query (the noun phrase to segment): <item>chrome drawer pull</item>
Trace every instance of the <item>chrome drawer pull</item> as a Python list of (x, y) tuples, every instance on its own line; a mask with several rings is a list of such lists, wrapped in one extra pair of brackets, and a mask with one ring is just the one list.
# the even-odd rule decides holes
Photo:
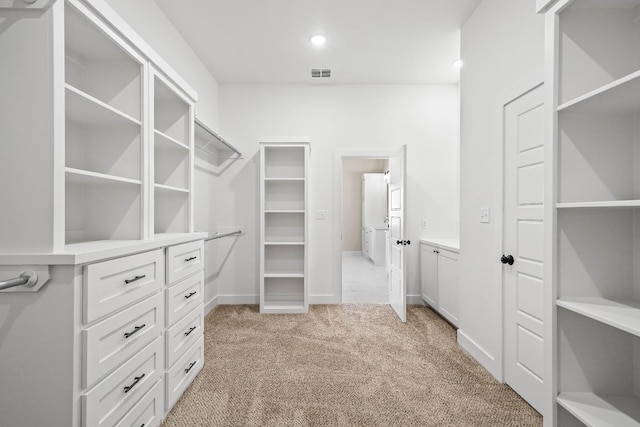
[(194, 292), (189, 293), (191, 294), (185, 295), (185, 299), (189, 299), (190, 298), (198, 292), (192, 291)]
[(191, 256), (193, 257), (186, 258), (185, 261), (186, 262), (187, 262), (197, 259), (197, 257), (195, 256)]
[(195, 365), (197, 362), (195, 361), (191, 363), (188, 368), (185, 369), (185, 374), (189, 372)]
[(146, 324), (142, 324), (141, 326), (136, 326), (132, 332), (130, 332), (124, 333), (124, 337), (127, 338), (135, 334), (145, 327), (146, 327)]
[(125, 386), (124, 389), (124, 393), (128, 393), (132, 388), (136, 386), (141, 379), (145, 377), (146, 374), (141, 374), (143, 375), (134, 378), (134, 382), (129, 386)]
[(147, 276), (145, 275), (138, 275), (131, 279), (126, 279), (124, 282), (127, 284), (131, 283), (144, 278)]
[(190, 331), (185, 332), (184, 335), (187, 336), (191, 333), (196, 329), (196, 326), (192, 327), (188, 330)]

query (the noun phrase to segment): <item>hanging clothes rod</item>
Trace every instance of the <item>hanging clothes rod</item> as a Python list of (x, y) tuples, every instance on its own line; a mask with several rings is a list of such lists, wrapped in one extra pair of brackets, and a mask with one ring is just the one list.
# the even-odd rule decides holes
[(222, 234), (221, 235), (218, 231), (212, 236), (203, 240), (207, 241), (217, 239), (230, 236), (237, 235), (242, 235), (244, 230), (240, 229), (235, 231)]
[(33, 287), (38, 281), (38, 276), (35, 272), (31, 271), (25, 271), (17, 278), (7, 280), (3, 281), (0, 281), (0, 290), (8, 289), (19, 286)]

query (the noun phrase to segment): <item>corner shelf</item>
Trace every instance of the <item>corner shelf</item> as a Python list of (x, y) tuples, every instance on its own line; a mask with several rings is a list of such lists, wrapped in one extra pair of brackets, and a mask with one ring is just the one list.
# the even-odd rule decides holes
[(633, 396), (628, 396), (612, 395), (592, 393), (578, 393), (569, 392), (565, 393), (561, 393), (556, 401), (570, 413), (587, 426), (602, 426), (606, 425), (620, 427), (636, 427), (640, 426), (640, 398)]

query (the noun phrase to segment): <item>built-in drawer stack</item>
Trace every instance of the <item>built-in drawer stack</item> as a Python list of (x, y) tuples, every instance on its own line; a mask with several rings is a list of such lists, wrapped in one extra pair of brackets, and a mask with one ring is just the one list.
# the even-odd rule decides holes
[(203, 335), (204, 307), (203, 241), (202, 240), (168, 247), (166, 251), (166, 267), (167, 274), (165, 294), (166, 320), (165, 342), (166, 350), (165, 365), (166, 369), (165, 378), (166, 387), (165, 410), (168, 412), (202, 368), (204, 360), (204, 339)]
[(144, 425), (148, 427), (160, 425), (162, 418), (162, 375), (164, 371), (163, 331), (164, 321), (163, 287), (165, 282), (165, 258), (163, 249), (156, 250), (84, 266), (83, 275), (82, 384), (82, 424), (86, 426), (115, 426)]

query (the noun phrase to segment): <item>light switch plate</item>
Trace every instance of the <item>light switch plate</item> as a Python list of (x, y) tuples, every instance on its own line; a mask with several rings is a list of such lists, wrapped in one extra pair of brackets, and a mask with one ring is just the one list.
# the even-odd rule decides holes
[(490, 208), (480, 208), (480, 222), (483, 223), (490, 223)]

